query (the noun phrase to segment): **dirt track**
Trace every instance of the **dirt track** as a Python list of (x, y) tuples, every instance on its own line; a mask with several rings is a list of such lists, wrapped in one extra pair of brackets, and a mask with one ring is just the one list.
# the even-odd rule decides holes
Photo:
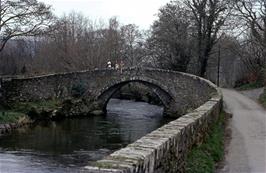
[[(222, 89), (223, 94), (224, 98), (225, 107), (227, 111), (233, 114), (233, 118), (230, 120), (229, 127), (232, 132), (232, 138), (229, 144), (228, 148), (228, 152), (225, 157), (225, 164), (223, 168), (217, 172), (222, 173), (266, 173), (266, 111), (258, 103), (246, 96), (234, 90)], [(252, 93), (251, 97), (249, 92), (245, 93), (252, 98)]]

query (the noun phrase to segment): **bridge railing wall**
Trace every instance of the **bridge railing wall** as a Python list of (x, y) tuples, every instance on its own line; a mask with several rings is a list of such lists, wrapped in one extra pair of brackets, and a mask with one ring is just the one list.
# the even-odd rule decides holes
[(219, 116), (222, 105), (222, 96), (218, 90), (216, 95), (211, 98), (205, 103), (193, 111), (177, 119), (150, 133), (133, 143), (122, 149), (115, 152), (102, 160), (97, 161), (94, 165), (87, 166), (85, 172), (92, 173), (173, 173), (184, 172), (184, 161), (186, 156), (194, 144), (201, 142), (208, 132), (210, 126), (216, 122)]
[(204, 79), (191, 75), (179, 73), (177, 74), (192, 79), (196, 83), (192, 84), (200, 88), (196, 92), (191, 91), (193, 94), (200, 95), (193, 98), (194, 99), (205, 94), (205, 98), (201, 99), (201, 103), (205, 99), (204, 103), (192, 111), (154, 131), (150, 133), (133, 143), (122, 149), (117, 151), (103, 159), (98, 161), (93, 165), (87, 166), (85, 172), (94, 173), (169, 173), (173, 173), (184, 172), (184, 161), (186, 156), (194, 144), (202, 141), (208, 132), (211, 125), (215, 123), (219, 117), (222, 106), (222, 95), (219, 89), (212, 83)]

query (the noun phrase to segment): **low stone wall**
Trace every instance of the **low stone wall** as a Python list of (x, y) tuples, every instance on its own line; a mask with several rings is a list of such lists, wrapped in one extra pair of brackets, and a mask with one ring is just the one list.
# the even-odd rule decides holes
[[(92, 173), (173, 173), (184, 172), (184, 161), (187, 154), (193, 145), (203, 140), (203, 139), (208, 132), (210, 126), (218, 120), (222, 105), (222, 96), (219, 90), (216, 88), (217, 94), (210, 99), (204, 104), (193, 111), (162, 127), (141, 138), (132, 144), (128, 145), (127, 147), (115, 152), (104, 159), (96, 162), (94, 166), (87, 166), (85, 172)], [(215, 86), (207, 81), (204, 81), (214, 88)]]

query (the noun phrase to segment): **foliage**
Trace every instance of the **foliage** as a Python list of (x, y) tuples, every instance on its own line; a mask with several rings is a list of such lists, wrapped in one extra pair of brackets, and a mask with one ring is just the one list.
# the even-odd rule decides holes
[[(33, 111), (37, 113), (43, 111), (48, 111), (57, 109), (60, 105), (61, 105), (59, 100), (45, 100), (47, 101), (29, 102), (18, 102), (11, 104), (6, 107), (0, 107), (0, 123), (11, 123), (16, 122), (21, 118), (26, 116), (26, 115), (30, 116), (28, 115)], [(32, 118), (34, 117), (29, 117)]]
[(86, 91), (86, 89), (84, 83), (81, 81), (77, 83), (72, 86), (71, 92), (72, 96), (76, 98), (82, 96)]
[(3, 123), (13, 123), (17, 122), (20, 118), (25, 116), (25, 114), (17, 112), (7, 111), (0, 111), (0, 124)]
[(32, 108), (39, 110), (46, 109), (54, 109), (58, 108), (59, 105), (60, 107), (60, 101), (58, 100), (44, 100), (46, 101), (30, 102), (18, 102), (11, 105), (10, 106), (10, 110), (27, 114), (27, 113), (31, 111)]
[[(264, 73), (266, 73), (262, 70), (263, 73), (258, 74), (251, 71), (249, 71), (249, 73), (245, 75), (246, 76), (236, 81), (235, 85), (235, 89), (236, 88), (240, 90), (244, 90), (253, 89), (259, 88), (264, 86), (265, 79), (264, 78), (266, 77)], [(260, 69), (259, 66), (258, 69)]]
[(191, 22), (189, 19), (191, 14), (189, 10), (181, 5), (177, 1), (172, 1), (161, 8), (158, 14), (158, 20), (154, 21), (152, 26), (151, 37), (147, 40), (148, 44), (148, 47), (151, 57), (155, 63), (156, 66), (163, 68), (186, 72), (187, 68), (191, 55), (191, 50), (193, 50), (192, 46), (193, 41), (191, 37), (191, 33), (192, 27)]
[[(265, 0), (185, 0), (169, 2), (158, 11), (158, 19), (153, 24), (150, 31), (141, 31), (138, 26), (131, 24), (123, 25), (114, 17), (107, 22), (100, 21), (93, 21), (79, 13), (72, 12), (54, 20), (50, 11), (51, 7), (35, 0), (1, 0), (2, 4), (0, 21), (8, 19), (8, 12), (15, 13), (9, 15), (19, 15), (10, 20), (10, 25), (1, 21), (0, 34), (4, 46), (5, 41), (11, 39), (0, 55), (0, 74), (9, 75), (21, 74), (26, 75), (32, 75), (85, 70), (99, 68), (105, 68), (109, 59), (113, 64), (120, 63), (129, 66), (140, 66), (144, 65), (193, 73), (202, 76), (212, 78), (216, 76), (213, 72), (217, 67), (218, 47), (223, 48), (219, 53), (221, 60), (221, 82), (226, 81), (242, 78), (242, 74), (247, 73), (245, 67), (259, 78), (266, 61), (265, 35)], [(224, 35), (234, 39), (234, 46), (225, 46), (221, 39)], [(234, 52), (238, 57), (230, 59), (232, 56), (225, 51), (231, 47), (235, 48)], [(235, 30), (227, 28), (240, 24)], [(37, 28), (29, 30), (35, 23)], [(244, 62), (238, 66), (239, 58)], [(15, 28), (11, 23), (16, 23)], [(19, 35), (18, 30), (23, 31)], [(30, 12), (28, 15), (23, 12)], [(41, 26), (37, 25), (42, 22)]]
[(192, 0), (185, 0), (185, 4), (190, 10), (192, 14), (192, 19), (195, 30), (194, 34), (195, 38), (199, 67), (199, 74), (201, 77), (205, 77), (208, 64), (208, 61), (210, 57), (211, 52), (214, 46), (217, 42), (221, 31), (227, 20), (227, 19), (231, 12), (230, 7), (231, 0), (196, 0), (198, 1)]
[(190, 153), (189, 153), (187, 158), (186, 161), (186, 172), (189, 173), (213, 173), (215, 169), (215, 164), (220, 161), (223, 157), (224, 153), (224, 113), (222, 113), (219, 119), (216, 124), (213, 125), (209, 134), (201, 145), (194, 147)]
[(238, 87), (236, 88), (239, 90), (247, 90), (259, 88), (264, 86), (260, 83), (258, 82), (254, 82), (252, 83), (248, 83), (241, 85)]
[(266, 108), (266, 89), (264, 89), (264, 93), (260, 96), (259, 100), (262, 105), (262, 106)]

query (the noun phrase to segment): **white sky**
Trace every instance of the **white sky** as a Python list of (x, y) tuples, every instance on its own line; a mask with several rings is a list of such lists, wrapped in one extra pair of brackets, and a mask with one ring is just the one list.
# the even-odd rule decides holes
[(106, 20), (114, 16), (118, 17), (119, 21), (125, 24), (133, 23), (137, 25), (143, 29), (148, 29), (156, 17), (154, 15), (158, 13), (158, 9), (164, 5), (171, 0), (40, 0), (53, 6), (54, 12), (56, 15), (60, 16), (64, 13), (68, 13), (72, 11), (81, 12), (86, 16), (93, 20), (101, 19)]

